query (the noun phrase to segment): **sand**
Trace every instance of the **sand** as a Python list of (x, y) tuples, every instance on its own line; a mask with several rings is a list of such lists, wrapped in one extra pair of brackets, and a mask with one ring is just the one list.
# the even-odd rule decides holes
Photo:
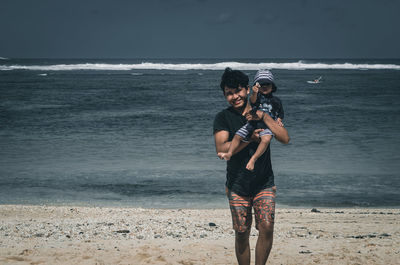
[[(175, 210), (163, 209), (39, 206), (2, 205), (0, 209), (0, 264), (185, 264), (236, 264), (234, 249), (234, 233), (231, 227), (230, 209), (197, 210), (179, 209)], [(390, 209), (350, 208), (342, 209), (332, 208), (308, 209), (277, 209), (276, 216), (274, 243), (268, 264), (399, 264), (400, 256), (400, 209)], [(254, 265), (254, 249), (257, 236), (257, 232), (253, 227), (251, 237), (252, 261)]]

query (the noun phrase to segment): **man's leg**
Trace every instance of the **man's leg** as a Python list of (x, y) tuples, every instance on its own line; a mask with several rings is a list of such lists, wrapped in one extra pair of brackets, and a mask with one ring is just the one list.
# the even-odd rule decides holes
[(256, 258), (256, 265), (264, 265), (267, 261), (272, 247), (273, 239), (274, 222), (275, 214), (275, 196), (276, 188), (275, 187), (271, 188), (268, 188), (261, 191), (255, 196), (253, 201), (255, 213), (256, 223), (256, 227), (259, 232), (258, 240), (257, 240), (255, 256)]
[(250, 249), (249, 240), (250, 230), (248, 230), (244, 232), (235, 232), (235, 249), (237, 260), (239, 265), (249, 265), (250, 263)]
[(229, 200), (230, 208), (232, 216), (233, 228), (235, 231), (235, 251), (237, 259), (239, 265), (250, 265), (250, 254), (249, 237), (251, 228), (252, 220), (252, 209), (250, 199), (249, 197), (240, 196), (233, 192), (227, 189), (226, 192)]
[(273, 240), (273, 235), (274, 225), (275, 224), (262, 221), (258, 226), (259, 234), (257, 242), (256, 247), (255, 255), (256, 265), (263, 265), (267, 262), (270, 252), (272, 248)]

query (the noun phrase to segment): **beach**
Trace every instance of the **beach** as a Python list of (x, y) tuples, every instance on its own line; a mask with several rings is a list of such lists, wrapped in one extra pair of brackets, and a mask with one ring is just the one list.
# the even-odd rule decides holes
[[(0, 205), (0, 264), (186, 264), (235, 264), (234, 243), (234, 233), (231, 227), (231, 218), (229, 209), (157, 209), (133, 208), (7, 205)], [(342, 208), (281, 208), (276, 211), (274, 242), (268, 264), (397, 264), (400, 251), (400, 209)], [(253, 225), (250, 240), (253, 262), (257, 231)]]

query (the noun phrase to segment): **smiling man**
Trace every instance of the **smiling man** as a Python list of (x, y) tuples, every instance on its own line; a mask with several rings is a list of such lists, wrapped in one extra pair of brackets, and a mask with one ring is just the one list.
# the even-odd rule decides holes
[[(249, 143), (241, 142), (231, 158), (227, 163), (226, 190), (229, 201), (235, 233), (235, 246), (236, 256), (239, 264), (250, 264), (250, 253), (249, 238), (252, 221), (252, 209), (254, 209), (256, 228), (259, 232), (256, 248), (256, 264), (265, 264), (267, 260), (272, 247), (275, 206), (275, 191), (274, 176), (271, 163), (270, 146), (257, 161), (253, 171), (246, 170), (246, 165), (256, 150), (259, 142), (259, 129), (253, 133)], [(289, 143), (289, 136), (287, 131), (283, 126), (261, 111), (257, 111), (255, 115), (249, 115), (251, 107), (248, 103), (248, 97), (250, 90), (248, 85), (249, 79), (247, 75), (240, 71), (226, 68), (221, 80), (220, 86), (227, 101), (230, 106), (217, 114), (213, 125), (215, 144), (217, 153), (228, 152), (232, 140), (236, 132), (250, 119), (262, 119), (275, 136), (277, 140), (283, 143)]]

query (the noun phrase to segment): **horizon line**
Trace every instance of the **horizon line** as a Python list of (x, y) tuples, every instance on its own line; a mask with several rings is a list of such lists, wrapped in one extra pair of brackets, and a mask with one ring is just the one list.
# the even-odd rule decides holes
[(305, 58), (297, 57), (273, 57), (267, 58), (245, 57), (239, 58), (241, 57), (219, 57), (221, 58), (213, 57), (135, 57), (128, 58), (122, 57), (0, 57), (1, 60), (19, 60), (23, 59), (42, 60), (400, 60), (400, 58), (378, 57), (349, 57), (345, 58), (335, 57), (323, 57)]

